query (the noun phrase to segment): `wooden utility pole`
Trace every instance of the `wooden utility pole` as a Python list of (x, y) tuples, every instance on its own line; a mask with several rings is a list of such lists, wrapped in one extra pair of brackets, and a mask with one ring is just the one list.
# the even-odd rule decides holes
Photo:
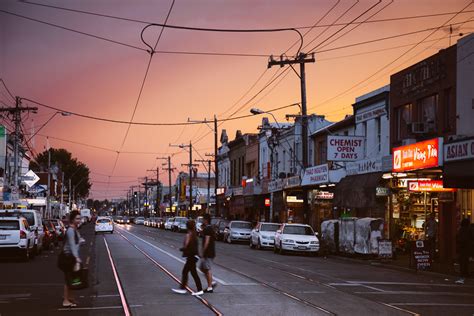
[(189, 148), (189, 163), (187, 164), (182, 164), (182, 166), (188, 166), (189, 168), (189, 206), (188, 211), (189, 209), (189, 214), (190, 216), (192, 212), (193, 202), (193, 190), (192, 186), (193, 172), (193, 167), (198, 165), (191, 163), (193, 162), (192, 155), (193, 150), (191, 140), (189, 144), (173, 145), (171, 144), (168, 146), (173, 147), (178, 147), (183, 149), (185, 148)]
[[(308, 124), (306, 92), (305, 65), (307, 63), (315, 63), (314, 53), (311, 54), (311, 57), (304, 53), (300, 53), (296, 58), (292, 59), (285, 58), (281, 55), (279, 60), (275, 60), (272, 55), (268, 63), (268, 68), (270, 68), (277, 65), (281, 67), (285, 65), (289, 65), (298, 76), (300, 78), (300, 82), (302, 113), (302, 157), (303, 169), (307, 169), (308, 165)], [(306, 224), (309, 222), (308, 190), (303, 188), (303, 205), (305, 214), (304, 218)], [(300, 73), (298, 74), (294, 68), (293, 69), (293, 64), (300, 64)]]
[(172, 199), (172, 172), (176, 169), (171, 167), (171, 157), (169, 156), (167, 157), (157, 157), (156, 159), (162, 160), (166, 160), (167, 162), (167, 164), (166, 163), (162, 164), (162, 166), (166, 166), (167, 165), (167, 167), (161, 169), (168, 171), (168, 176), (169, 188), (168, 192), (169, 196), (168, 197), (168, 201), (170, 209), (171, 212), (173, 204)]

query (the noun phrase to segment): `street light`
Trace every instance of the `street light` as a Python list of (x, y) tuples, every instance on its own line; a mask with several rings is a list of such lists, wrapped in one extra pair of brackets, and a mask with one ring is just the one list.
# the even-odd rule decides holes
[(61, 111), (56, 111), (39, 129), (26, 141), (28, 142), (42, 130), (56, 115), (60, 114), (64, 117), (70, 116), (73, 115), (69, 112)]

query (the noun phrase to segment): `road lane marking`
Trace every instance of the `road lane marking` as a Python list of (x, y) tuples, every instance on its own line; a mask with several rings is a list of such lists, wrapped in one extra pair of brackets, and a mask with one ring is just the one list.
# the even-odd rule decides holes
[[(432, 283), (423, 283), (403, 282), (386, 282), (366, 281), (360, 281), (357, 280), (353, 281), (346, 281), (349, 283), (363, 284), (376, 285), (397, 285), (418, 286), (429, 286), (448, 287), (460, 287), (459, 285), (455, 284)], [(461, 286), (464, 287), (474, 287), (474, 286), (466, 285)]]
[(395, 306), (393, 305), (395, 304), (389, 304), (382, 302), (378, 302), (381, 304), (391, 308), (397, 310), (410, 314), (414, 316), (421, 316), (421, 314), (408, 310)]
[(418, 303), (389, 303), (390, 305), (399, 306), (437, 306), (456, 307), (474, 307), (474, 304), (464, 303), (434, 303), (424, 302), (420, 302)]
[[(139, 240), (143, 242), (157, 250), (180, 262), (184, 264), (185, 262), (183, 259), (179, 258), (178, 257), (163, 249), (141, 238), (134, 234), (127, 231), (124, 231), (124, 232), (133, 236)], [(213, 279), (219, 283), (223, 285), (234, 285), (221, 279), (214, 276), (213, 275)]]
[(466, 293), (446, 292), (430, 292), (410, 291), (385, 291), (383, 292), (355, 292), (353, 293), (360, 294), (381, 295), (434, 295), (453, 296), (474, 296), (474, 293)]
[(0, 299), (15, 298), (24, 298), (31, 297), (31, 293), (20, 293), (18, 294), (0, 294)]
[(129, 316), (131, 315), (122, 287), (121, 283), (119, 279), (111, 253), (106, 240), (105, 236), (103, 236), (104, 244), (105, 244), (108, 255), (111, 265), (113, 273), (119, 292), (122, 305), (125, 315), (125, 316)]

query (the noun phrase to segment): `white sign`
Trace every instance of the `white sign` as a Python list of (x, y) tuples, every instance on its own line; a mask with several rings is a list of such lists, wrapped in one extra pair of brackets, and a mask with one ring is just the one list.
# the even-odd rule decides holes
[(357, 113), (355, 117), (355, 122), (358, 123), (362, 122), (387, 114), (385, 106), (382, 106), (371, 110), (360, 113)]
[(375, 159), (369, 159), (361, 160), (353, 162), (347, 162), (346, 165), (346, 171), (347, 175), (356, 175), (377, 172), (381, 172), (382, 170), (382, 161), (383, 160), (374, 158)]
[(32, 170), (30, 170), (22, 177), (22, 181), (29, 187), (31, 187), (39, 181), (39, 176), (35, 174)]
[(474, 159), (474, 138), (469, 140), (463, 141), (447, 144), (444, 145), (444, 161), (448, 162), (451, 161), (455, 161), (469, 159)]
[(354, 136), (328, 136), (327, 144), (327, 161), (353, 161), (360, 160), (364, 155), (364, 137)]
[(333, 199), (334, 195), (334, 193), (326, 191), (317, 191), (316, 196), (315, 194), (315, 199), (321, 199), (326, 200)]
[(318, 166), (310, 167), (305, 169), (304, 174), (301, 185), (303, 186), (308, 185), (314, 185), (318, 184), (327, 183), (329, 182), (329, 168), (328, 164), (323, 164)]

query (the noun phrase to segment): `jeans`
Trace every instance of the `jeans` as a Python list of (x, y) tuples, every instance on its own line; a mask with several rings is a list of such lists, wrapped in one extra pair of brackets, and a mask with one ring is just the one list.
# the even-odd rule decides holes
[(202, 284), (197, 272), (196, 267), (196, 259), (193, 257), (188, 257), (182, 271), (182, 276), (181, 289), (185, 289), (186, 286), (188, 281), (188, 273), (190, 272), (195, 282), (197, 288), (197, 292), (202, 290)]

